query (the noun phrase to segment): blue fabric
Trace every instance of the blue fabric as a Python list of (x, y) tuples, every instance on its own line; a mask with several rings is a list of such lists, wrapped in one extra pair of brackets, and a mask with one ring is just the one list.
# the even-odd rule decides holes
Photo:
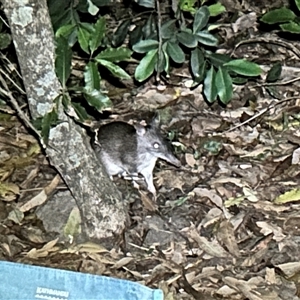
[(11, 300), (34, 300), (38, 299), (59, 300), (69, 300), (73, 299), (80, 300), (163, 300), (163, 294), (161, 290), (154, 290), (140, 284), (134, 282), (107, 277), (62, 270), (1, 261), (0, 262), (0, 299)]

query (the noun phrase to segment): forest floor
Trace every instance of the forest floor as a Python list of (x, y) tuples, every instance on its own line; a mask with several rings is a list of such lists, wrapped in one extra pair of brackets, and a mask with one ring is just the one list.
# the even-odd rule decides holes
[[(114, 104), (113, 113), (114, 119), (128, 121), (144, 118), (148, 111), (159, 111), (162, 123), (162, 130), (170, 136), (177, 156), (181, 161), (182, 167), (176, 168), (160, 160), (154, 171), (154, 182), (159, 193), (155, 201), (142, 187), (139, 191), (127, 181), (116, 179), (116, 183), (122, 192), (130, 212), (130, 221), (121, 244), (112, 250), (93, 243), (66, 243), (58, 239), (58, 234), (64, 227), (74, 209), (75, 204), (62, 203), (58, 194), (65, 193), (67, 188), (47, 160), (34, 137), (24, 128), (10, 108), (1, 108), (0, 121), (0, 259), (14, 261), (129, 279), (164, 291), (166, 299), (299, 299), (300, 293), (300, 217), (299, 213), (300, 188), (300, 105), (299, 86), (300, 58), (291, 47), (287, 48), (285, 39), (272, 32), (260, 32), (257, 19), (262, 7), (253, 7), (248, 4), (247, 9), (241, 7), (239, 18), (230, 25), (219, 29), (226, 38), (218, 51), (236, 58), (246, 58), (259, 64), (266, 72), (276, 61), (283, 63), (281, 80), (272, 86), (252, 81), (235, 87), (233, 100), (225, 108), (217, 103), (209, 106), (202, 97), (202, 85), (193, 90), (189, 88), (191, 81), (186, 66), (173, 70), (169, 85), (157, 86), (151, 81), (135, 90), (135, 96), (130, 90), (113, 88), (114, 95), (110, 92)], [(287, 42), (299, 48), (297, 40)]]

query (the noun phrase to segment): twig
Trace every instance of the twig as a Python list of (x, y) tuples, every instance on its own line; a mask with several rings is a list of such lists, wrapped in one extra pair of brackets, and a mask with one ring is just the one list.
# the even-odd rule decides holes
[[(6, 64), (5, 67), (9, 68), (9, 71), (14, 71), (15, 74), (21, 79), (22, 79), (22, 77), (20, 73), (13, 63), (2, 53), (0, 53), (2, 59), (7, 62), (7, 66)], [(0, 68), (1, 73), (18, 89), (21, 93), (26, 95), (26, 92), (19, 86), (1, 69)], [(0, 17), (0, 18), (2, 21), (4, 20)]]
[(9, 99), (17, 113), (20, 118), (25, 124), (28, 128), (29, 128), (38, 136), (40, 141), (43, 145), (44, 147), (43, 140), (40, 134), (36, 129), (31, 123), (27, 116), (23, 112), (15, 98), (13, 97), (11, 92), (10, 92), (8, 87), (5, 81), (1, 75), (0, 73), (0, 81), (2, 84), (4, 88), (3, 90), (0, 86), (0, 92), (6, 96)]
[(5, 76), (7, 80), (9, 80), (11, 84), (15, 86), (18, 90), (20, 92), (24, 95), (26, 95), (26, 93), (23, 89), (22, 91), (22, 88), (17, 85), (15, 81), (14, 81), (1, 69), (0, 68), (0, 72)]
[(264, 83), (257, 85), (251, 86), (254, 87), (270, 86), (274, 86), (287, 85), (296, 81), (300, 80), (300, 76), (298, 77), (297, 77), (287, 81), (278, 82), (268, 83)]
[(7, 23), (5, 19), (3, 19), (0, 15), (0, 19), (3, 23), (3, 25), (4, 23), (6, 27), (9, 28), (9, 24)]
[(156, 81), (159, 82), (160, 82), (160, 70), (159, 70), (162, 54), (162, 41), (161, 24), (161, 13), (159, 0), (156, 0), (156, 5), (158, 17), (158, 26), (157, 26), (159, 42), (158, 49), (158, 53), (157, 68)]
[(265, 113), (276, 106), (280, 104), (291, 100), (298, 99), (299, 99), (299, 96), (294, 96), (282, 100), (276, 103), (272, 104), (268, 107), (263, 109), (258, 113), (245, 121), (231, 128), (226, 131), (222, 132), (225, 133), (230, 132), (252, 121)]
[(284, 41), (280, 39), (275, 39), (260, 37), (262, 38), (256, 38), (240, 41), (235, 47), (232, 54), (233, 54), (236, 49), (240, 46), (244, 44), (255, 43), (261, 43), (274, 44), (285, 47), (286, 48), (290, 50), (300, 58), (300, 51), (294, 46), (290, 43)]

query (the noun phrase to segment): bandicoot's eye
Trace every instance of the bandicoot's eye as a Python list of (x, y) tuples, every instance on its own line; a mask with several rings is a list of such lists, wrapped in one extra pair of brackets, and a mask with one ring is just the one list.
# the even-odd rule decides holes
[(160, 147), (159, 142), (158, 144), (157, 142), (153, 144), (153, 148), (158, 149)]

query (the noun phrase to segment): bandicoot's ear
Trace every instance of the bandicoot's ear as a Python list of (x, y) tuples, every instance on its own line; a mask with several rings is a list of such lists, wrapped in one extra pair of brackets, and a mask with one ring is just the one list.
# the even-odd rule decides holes
[(153, 117), (151, 121), (150, 125), (155, 128), (159, 128), (160, 124), (160, 117), (159, 113), (156, 112)]
[(146, 131), (146, 130), (145, 126), (144, 126), (140, 124), (135, 124), (134, 126), (136, 130), (137, 134), (137, 135), (141, 136), (145, 135)]

